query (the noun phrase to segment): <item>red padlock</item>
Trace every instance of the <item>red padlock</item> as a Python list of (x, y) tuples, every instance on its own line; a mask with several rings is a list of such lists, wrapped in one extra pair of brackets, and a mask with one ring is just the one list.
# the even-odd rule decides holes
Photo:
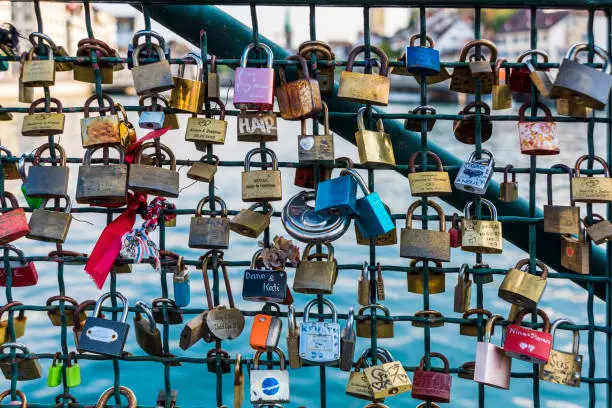
[(3, 197), (0, 198), (0, 202), (2, 203), (2, 207), (8, 208), (6, 201), (7, 197), (11, 204), (12, 209), (0, 215), (0, 244), (4, 245), (25, 236), (30, 232), (27, 219), (23, 208), (20, 208), (16, 198), (11, 192), (5, 192)]
[[(296, 172), (294, 182), (295, 185), (300, 187), (314, 189), (315, 187), (315, 178), (314, 165), (309, 166), (296, 168)], [(331, 172), (332, 168), (328, 168), (319, 164), (319, 176), (321, 181), (329, 180), (331, 176)]]
[[(512, 68), (509, 80), (511, 91), (519, 93), (531, 93), (531, 86), (532, 82), (530, 76), (531, 71), (526, 66), (521, 68)], [(543, 63), (548, 63), (549, 57), (546, 52), (539, 50), (530, 50), (520, 54), (517, 59), (516, 63), (520, 63), (527, 57), (533, 55), (540, 55), (543, 59)]]
[(548, 360), (552, 346), (552, 335), (550, 332), (550, 322), (546, 313), (542, 309), (537, 309), (537, 314), (542, 317), (544, 325), (542, 331), (536, 330), (521, 326), (522, 321), (525, 315), (532, 312), (532, 310), (526, 309), (522, 309), (517, 315), (513, 323), (507, 327), (504, 345), (504, 350), (508, 356), (537, 364), (545, 364)]
[[(12, 277), (12, 287), (16, 287), (31, 286), (36, 284), (38, 280), (38, 275), (35, 267), (34, 262), (26, 260), (22, 251), (12, 245), (7, 244), (2, 248), (6, 248), (18, 254), (19, 260), (17, 261), (9, 261)], [(0, 258), (0, 286), (6, 287), (6, 271), (3, 263)]]
[(450, 399), (451, 382), (452, 378), (449, 372), (449, 363), (446, 357), (440, 353), (432, 352), (430, 354), (431, 358), (438, 357), (444, 364), (444, 372), (427, 370), (424, 369), (425, 357), (420, 360), (419, 366), (414, 373), (412, 391), (412, 397), (416, 399), (429, 400), (433, 402), (448, 403)]
[(457, 217), (457, 213), (454, 213), (452, 217), (452, 225), (449, 230), (450, 240), (450, 248), (457, 248), (461, 246), (461, 228), (460, 223)]

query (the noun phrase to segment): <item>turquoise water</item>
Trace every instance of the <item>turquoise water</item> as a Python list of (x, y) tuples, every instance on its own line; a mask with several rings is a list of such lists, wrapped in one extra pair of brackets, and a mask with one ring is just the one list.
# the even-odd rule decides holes
[[(179, 391), (178, 404), (184, 406), (215, 407), (215, 375), (207, 371), (206, 366), (185, 363), (180, 367), (171, 368), (171, 386)], [(540, 306), (554, 319), (565, 317), (580, 323), (587, 320), (587, 293), (572, 283), (556, 279), (550, 280)], [(136, 391), (139, 405), (152, 406), (159, 390), (163, 388), (163, 368), (162, 364), (143, 362), (120, 362), (121, 384)], [(474, 359), (476, 338), (458, 336), (458, 325), (449, 325), (431, 330), (431, 350), (445, 353), (453, 368)], [(379, 345), (389, 349), (395, 358), (410, 366), (416, 366), (424, 353), (423, 330), (404, 322), (395, 324), (395, 338), (379, 340)], [(132, 305), (138, 300), (150, 301), (161, 294), (160, 277), (150, 266), (135, 266), (132, 274), (118, 276), (118, 290), (126, 296)], [(81, 361), (83, 384), (71, 391), (80, 403), (92, 404), (102, 392), (113, 384), (112, 362)], [(60, 329), (51, 325), (45, 312), (29, 312), (26, 336), (19, 340), (38, 353), (52, 353), (60, 350)], [(529, 158), (519, 153), (516, 123), (499, 122), (494, 125), (494, 135), (484, 146), (493, 151), (500, 165), (510, 162), (517, 166), (528, 166)], [(404, 273), (385, 272), (387, 299), (384, 303), (393, 314), (411, 314), (423, 308), (421, 296), (408, 292)], [(89, 253), (105, 222), (105, 216), (78, 214), (73, 221), (64, 249)], [(586, 124), (559, 124), (562, 146), (560, 156), (539, 158), (537, 163), (543, 167), (560, 162), (571, 164), (586, 148)], [(407, 180), (393, 171), (379, 171), (376, 175), (377, 191), (395, 213), (404, 211), (412, 201)], [(291, 371), (291, 406), (317, 406), (319, 391), (318, 367), (307, 367)], [(588, 406), (587, 384), (578, 389), (540, 382), (541, 406), (547, 408), (574, 408)], [(56, 264), (38, 262), (40, 280), (37, 286), (13, 289), (13, 298), (27, 304), (41, 304), (49, 297), (57, 294)], [(532, 380), (513, 378), (510, 391), (486, 389), (487, 407), (504, 400), (503, 407), (532, 407)], [(331, 368), (326, 370), (328, 407), (361, 408), (366, 403), (344, 394), (348, 373)], [(80, 266), (65, 266), (66, 293), (79, 301), (96, 298), (101, 294)], [(233, 210), (245, 207), (240, 198), (240, 168), (220, 168), (216, 177), (217, 192)], [(351, 306), (358, 307), (356, 300), (358, 271), (341, 271), (331, 299), (343, 314)], [(297, 160), (297, 137), (299, 124), (279, 120), (279, 141), (270, 144), (281, 160)], [(14, 152), (28, 152), (45, 139), (20, 137), (21, 115), (16, 115), (14, 122), (2, 122), (2, 141)], [(176, 228), (167, 230), (167, 247), (192, 260), (202, 253), (186, 247), (190, 216), (179, 216)], [(334, 244), (338, 263), (360, 263), (368, 258), (368, 247), (356, 246), (353, 229)], [(42, 360), (44, 375), (42, 379), (18, 384), (32, 403), (50, 403), (61, 388), (54, 389), (46, 387), (46, 373), (51, 360)], [(453, 376), (451, 407), (477, 407), (477, 384)], [(450, 121), (438, 121), (429, 139), (447, 147), (460, 157), (467, 157), (470, 148), (455, 141)], [(214, 151), (223, 160), (239, 160), (255, 144), (235, 142), (236, 127), (230, 118), (227, 143)], [(586, 332), (582, 332), (583, 376), (595, 364), (595, 377), (605, 377), (605, 335), (595, 334), (595, 347), (601, 358), (598, 362), (588, 360)], [(60, 140), (70, 156), (82, 156), (78, 114), (69, 114), (66, 120), (66, 131)], [(258, 247), (256, 241), (231, 233), (231, 250), (226, 251), (227, 260), (247, 260)], [(453, 312), (453, 291), (456, 275), (448, 275), (445, 293), (430, 297), (431, 307), (448, 316), (459, 316)], [(182, 129), (163, 135), (162, 142), (171, 145), (178, 158), (198, 159), (200, 155), (184, 140)], [(485, 256), (485, 262), (496, 268), (509, 268), (526, 254), (505, 241), (503, 254)], [(211, 346), (201, 341), (184, 353), (177, 345), (182, 325), (170, 326), (170, 352), (183, 356), (204, 357)], [(484, 287), (485, 307), (497, 314), (507, 315), (510, 306), (496, 296), (501, 277), (496, 277), (495, 282)], [(176, 201), (178, 208), (192, 208), (208, 191), (208, 185), (197, 183), (184, 190)], [(247, 356), (253, 356), (247, 341), (252, 319), (248, 317), (245, 330), (238, 339), (223, 343), (225, 348), (233, 357), (238, 351)], [(237, 307), (256, 311), (259, 305), (241, 300), (242, 268), (229, 268)], [(378, 259), (385, 264), (407, 265), (409, 260), (400, 258), (398, 246), (377, 248)], [(192, 269), (192, 307), (206, 307), (201, 275)], [(16, 243), (29, 255), (44, 255), (53, 249), (54, 245), (23, 239)], [(336, 156), (349, 156), (358, 161), (357, 148), (336, 136)], [(285, 200), (299, 191), (293, 184), (293, 169), (283, 169), (283, 196)], [(386, 400), (390, 407), (416, 406), (419, 402), (406, 393)], [(223, 401), (229, 405), (233, 402), (233, 375), (223, 377)], [(474, 255), (452, 249), (452, 264), (474, 263)], [(595, 324), (605, 324), (605, 304), (595, 299)], [(133, 330), (124, 349), (136, 355), (145, 355), (136, 343)], [(567, 202), (567, 186), (556, 181), (555, 200)], [(556, 347), (568, 350), (571, 341), (569, 333), (557, 337)], [(70, 173), (70, 192), (74, 196), (78, 168), (72, 165)], [(457, 113), (459, 106), (436, 104), (439, 113)], [(605, 385), (596, 385), (598, 407), (605, 403)], [(531, 365), (514, 360), (514, 372), (531, 372)], [(285, 234), (279, 219), (272, 219), (271, 234)], [(404, 112), (417, 104), (393, 104), (388, 111)], [(299, 311), (311, 297), (303, 295), (295, 295), (295, 306)], [(65, 106), (80, 105), (86, 96), (63, 99)], [(193, 182), (186, 178), (187, 167), (179, 168), (182, 188)], [(527, 196), (527, 178), (518, 176), (521, 195)], [(359, 338), (356, 349), (359, 354), (369, 342)], [(7, 190), (17, 192), (19, 184), (9, 180)], [(538, 206), (542, 205), (545, 192), (541, 187), (538, 191)], [(135, 98), (116, 98), (124, 104), (135, 104)], [(606, 147), (602, 139), (597, 137), (596, 152)], [(72, 334), (68, 331), (69, 348), (74, 349)], [(10, 100), (1, 100), (3, 106), (12, 105)], [(283, 331), (280, 345), (286, 350)], [(5, 303), (4, 290), (0, 295), (0, 303)], [(133, 123), (137, 123), (137, 115), (130, 113)], [(540, 176), (538, 181), (542, 186), (546, 179)], [(294, 269), (287, 269), (291, 281)], [(448, 206), (443, 205), (446, 212), (453, 212)], [(3, 378), (1, 388), (8, 384)]]

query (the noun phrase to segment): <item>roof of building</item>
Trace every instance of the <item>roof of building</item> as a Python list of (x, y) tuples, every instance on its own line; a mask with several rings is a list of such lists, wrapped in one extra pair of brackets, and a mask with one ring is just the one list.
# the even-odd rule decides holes
[[(530, 31), (530, 10), (526, 9), (522, 9), (517, 11), (513, 16), (508, 19), (498, 31), (502, 33), (507, 32), (515, 32)], [(570, 14), (568, 11), (552, 11), (536, 10), (536, 25), (538, 29), (546, 29), (551, 27)]]

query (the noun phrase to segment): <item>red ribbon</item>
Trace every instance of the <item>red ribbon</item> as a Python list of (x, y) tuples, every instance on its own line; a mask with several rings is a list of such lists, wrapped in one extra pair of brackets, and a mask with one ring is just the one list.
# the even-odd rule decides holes
[(169, 131), (171, 127), (164, 128), (152, 131), (135, 142), (129, 145), (126, 151), (125, 158), (125, 163), (130, 164), (135, 161), (135, 155), (138, 150), (142, 144), (146, 141), (160, 137)]

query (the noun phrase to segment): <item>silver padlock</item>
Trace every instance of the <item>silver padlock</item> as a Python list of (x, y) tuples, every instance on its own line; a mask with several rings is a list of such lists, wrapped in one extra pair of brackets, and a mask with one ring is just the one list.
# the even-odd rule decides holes
[(484, 158), (476, 160), (474, 151), (467, 161), (462, 164), (454, 181), (454, 184), (457, 189), (471, 193), (481, 195), (485, 194), (493, 174), (495, 162), (492, 153), (489, 151), (484, 149), (480, 152), (484, 155), (489, 157), (488, 159)]
[(165, 114), (161, 109), (156, 111), (141, 111), (138, 123), (140, 128), (145, 129), (157, 130), (162, 128), (165, 120)]
[(300, 326), (300, 356), (302, 360), (315, 364), (324, 364), (336, 362), (340, 359), (340, 326), (337, 322), (337, 312), (333, 302), (323, 298), (322, 302), (329, 307), (332, 313), (332, 322), (318, 321), (314, 322), (309, 321), (310, 310), (318, 301), (318, 299), (314, 299), (305, 305), (304, 319)]
[(348, 312), (348, 316), (345, 328), (342, 330), (341, 337), (341, 355), (339, 364), (339, 368), (343, 371), (351, 371), (353, 367), (353, 363), (355, 348), (356, 338), (354, 318), (354, 310), (351, 306)]

